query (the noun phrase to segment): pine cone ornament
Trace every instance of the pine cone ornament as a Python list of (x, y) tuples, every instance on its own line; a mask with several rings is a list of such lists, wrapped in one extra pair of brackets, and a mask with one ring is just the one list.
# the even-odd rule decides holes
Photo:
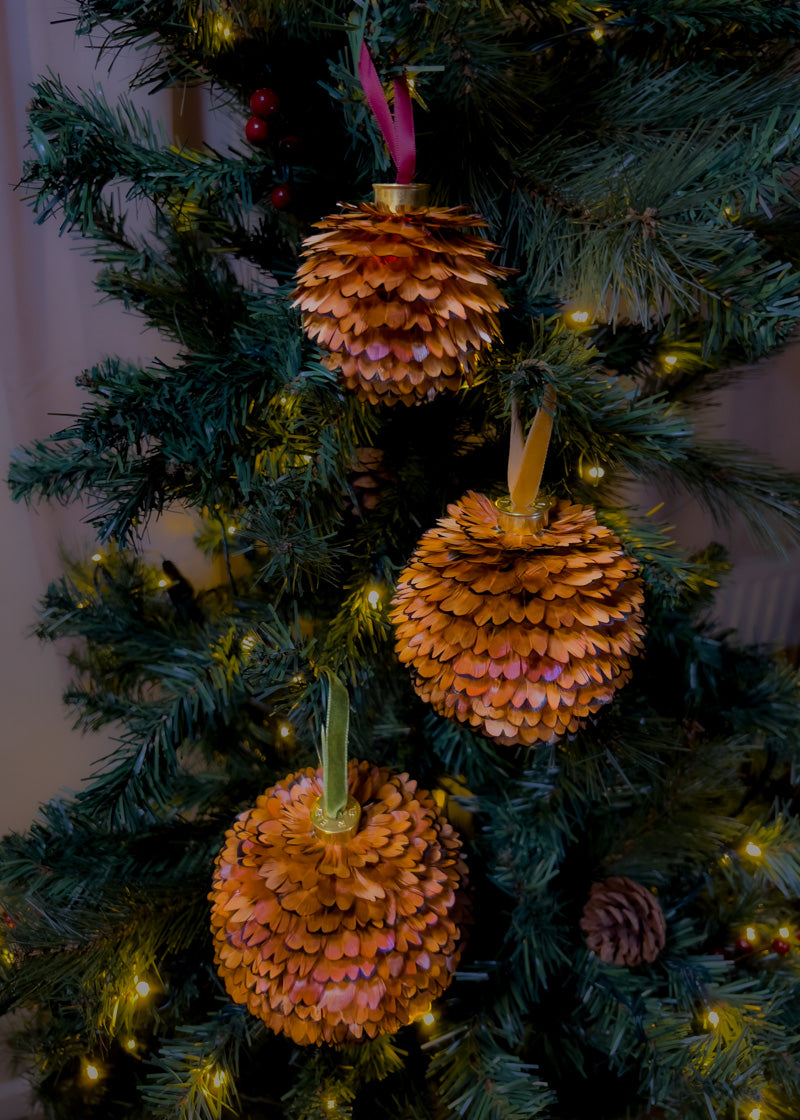
[(341, 840), (320, 839), (312, 827), (311, 810), (322, 793), (322, 772), (308, 769), (289, 776), (259, 796), (255, 807), (241, 814), (227, 834), (217, 861), (211, 895), (215, 959), (230, 996), (273, 1029), (300, 1044), (346, 1043), (391, 1032), (415, 1019), (448, 986), (459, 957), (465, 906), (466, 867), (460, 855), (461, 842), (428, 793), (420, 790), (408, 776), (354, 760), (349, 767), (349, 791), (362, 808), (361, 823), (352, 838)]
[(589, 899), (585, 905), (580, 925), (585, 934), (588, 947), (606, 964), (635, 966), (644, 962), (652, 963), (664, 947), (666, 939), (666, 924), (662, 910), (657, 900), (647, 888), (631, 879), (623, 877), (614, 877), (592, 884)]
[[(331, 215), (315, 225), (324, 231), (304, 240), (304, 261), (297, 273), (294, 306), (301, 308), (305, 332), (329, 353), (328, 368), (341, 370), (345, 385), (367, 402), (409, 405), (432, 399), (437, 392), (459, 388), (463, 373), (470, 381), (478, 355), (499, 332), (496, 312), (507, 305), (493, 281), (509, 271), (486, 261), (487, 254), (498, 246), (464, 231), (469, 227), (486, 227), (485, 221), (465, 208), (430, 208), (419, 204), (397, 211), (379, 202), (344, 206), (342, 213)], [(419, 191), (420, 185), (410, 183), (406, 190)]]
[(643, 590), (633, 561), (625, 554), (618, 536), (597, 521), (592, 508), (561, 501), (540, 514), (540, 526), (526, 530), (514, 515), (503, 512), (485, 496), (471, 492), (447, 509), (450, 514), (424, 535), (400, 578), (391, 611), (399, 660), (410, 667), (414, 690), (440, 714), (474, 727), (504, 746), (550, 743), (582, 726), (631, 676), (630, 660), (643, 646), (642, 604)]

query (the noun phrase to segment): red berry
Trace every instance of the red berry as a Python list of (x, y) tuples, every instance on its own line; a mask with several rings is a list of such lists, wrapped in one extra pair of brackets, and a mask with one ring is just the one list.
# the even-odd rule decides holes
[(245, 134), (248, 141), (252, 144), (263, 144), (268, 139), (269, 129), (267, 121), (254, 116), (249, 118), (245, 126)]
[(788, 941), (780, 937), (776, 937), (772, 940), (771, 945), (773, 951), (782, 956), (788, 954), (791, 950), (791, 943)]
[(295, 135), (289, 135), (282, 137), (278, 144), (278, 155), (287, 162), (292, 162), (297, 158), (302, 146), (302, 141), (300, 137)]
[(747, 938), (742, 937), (736, 940), (734, 947), (738, 953), (747, 953), (752, 952), (753, 946)]
[(270, 201), (275, 209), (279, 210), (287, 208), (291, 204), (292, 198), (291, 191), (288, 185), (284, 184), (278, 184), (272, 190), (270, 194)]
[(278, 112), (280, 104), (280, 99), (274, 91), (268, 88), (262, 88), (255, 91), (250, 98), (250, 107), (253, 114), (258, 117), (266, 118)]

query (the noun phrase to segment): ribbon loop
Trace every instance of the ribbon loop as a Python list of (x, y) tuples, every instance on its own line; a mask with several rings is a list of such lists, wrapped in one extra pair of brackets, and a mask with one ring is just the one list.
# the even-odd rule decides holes
[(537, 499), (553, 425), (557, 393), (551, 385), (546, 385), (542, 405), (538, 410), (526, 439), (524, 439), (516, 401), (512, 401), (512, 413), (508, 468), (508, 484), (513, 510), (523, 513)]
[(328, 682), (328, 694), (326, 722), (321, 745), (323, 776), (323, 807), (325, 815), (330, 818), (336, 818), (345, 809), (348, 799), (348, 748), (349, 726), (349, 697), (345, 684), (330, 670), (326, 668), (321, 670)]
[(394, 118), (389, 107), (385, 93), (366, 42), (362, 41), (358, 65), (358, 72), (365, 95), (377, 122), (396, 168), (395, 182), (399, 184), (412, 183), (416, 164), (416, 152), (412, 102), (405, 74), (399, 79), (394, 79)]

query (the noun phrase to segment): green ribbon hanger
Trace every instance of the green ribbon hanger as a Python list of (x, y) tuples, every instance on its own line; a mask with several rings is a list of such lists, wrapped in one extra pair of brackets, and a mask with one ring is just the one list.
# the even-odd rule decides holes
[(361, 812), (360, 805), (348, 792), (349, 695), (344, 683), (330, 670), (325, 668), (320, 671), (328, 683), (326, 722), (321, 739), (321, 756), (323, 775), (323, 793), (312, 809), (312, 824), (318, 836), (332, 842), (348, 839), (356, 833)]

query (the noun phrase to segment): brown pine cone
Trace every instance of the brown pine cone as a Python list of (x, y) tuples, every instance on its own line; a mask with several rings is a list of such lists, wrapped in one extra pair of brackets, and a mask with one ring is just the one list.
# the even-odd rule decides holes
[(644, 962), (652, 963), (664, 947), (666, 939), (666, 923), (659, 903), (646, 887), (626, 877), (613, 877), (592, 884), (589, 899), (585, 905), (580, 925), (585, 934), (588, 947), (606, 964), (635, 966)]
[(369, 511), (377, 507), (380, 502), (384, 485), (394, 480), (396, 476), (384, 466), (384, 450), (374, 447), (360, 447), (355, 449), (355, 455), (349, 480), (357, 507), (364, 511)]
[(417, 404), (446, 389), (458, 390), (464, 373), (470, 380), (478, 352), (488, 348), (499, 331), (496, 311), (508, 305), (493, 281), (509, 274), (508, 270), (487, 261), (487, 254), (497, 246), (463, 230), (487, 225), (483, 219), (463, 208), (416, 208), (397, 213), (369, 202), (347, 207), (315, 224), (324, 232), (308, 237), (303, 244), (305, 261), (297, 271), (294, 305), (302, 310), (305, 332), (329, 353), (328, 368), (341, 370), (345, 385), (368, 402)]

